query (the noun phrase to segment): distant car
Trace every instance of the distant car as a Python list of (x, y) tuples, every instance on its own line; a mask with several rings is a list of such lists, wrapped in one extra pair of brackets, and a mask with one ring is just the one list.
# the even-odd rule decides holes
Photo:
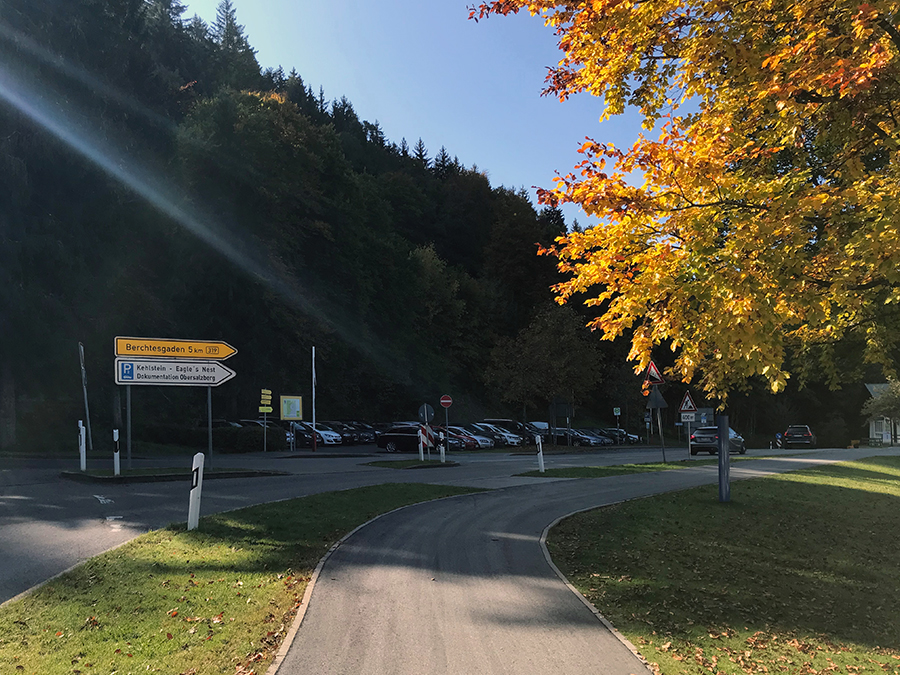
[(616, 444), (616, 440), (602, 429), (596, 428), (589, 428), (581, 430), (590, 434), (598, 439), (599, 439), (601, 445), (608, 446)]
[(359, 441), (359, 435), (357, 431), (348, 425), (337, 421), (324, 421), (316, 424), (320, 424), (325, 428), (341, 435), (343, 445), (356, 445)]
[[(718, 454), (719, 432), (718, 427), (709, 426), (696, 428), (691, 435), (691, 454), (695, 455), (704, 450), (710, 454)], [(743, 437), (729, 427), (729, 452), (736, 452), (740, 454), (746, 454), (746, 446)]]
[(467, 435), (473, 438), (476, 442), (479, 449), (488, 449), (494, 447), (495, 443), (492, 439), (482, 434), (476, 433), (463, 427), (455, 426), (450, 425), (449, 430), (461, 436), (465, 436)]
[[(317, 437), (317, 444), (320, 442), (325, 445), (338, 445), (342, 444), (342, 440), (341, 435), (323, 426), (317, 422), (315, 430)], [(307, 433), (312, 434), (313, 429), (312, 424), (304, 421), (299, 421), (294, 423), (302, 427)]]
[(815, 448), (817, 444), (817, 438), (808, 425), (790, 425), (785, 432), (783, 438), (783, 443), (785, 448), (796, 447), (804, 447)]
[(257, 425), (261, 427), (265, 427), (270, 433), (282, 434), (288, 444), (290, 444), (292, 440), (292, 432), (284, 429), (276, 422), (272, 420), (255, 419), (242, 419), (240, 422), (240, 426), (252, 426)]
[[(237, 422), (234, 422), (222, 419), (212, 419), (212, 428), (240, 428), (244, 426)], [(199, 426), (208, 426), (204, 423)]]
[(388, 453), (403, 452), (416, 452), (419, 448), (419, 425), (399, 425), (390, 428), (382, 432), (379, 436), (376, 443), (379, 448), (385, 449)]
[(451, 441), (455, 440), (461, 443), (461, 449), (471, 450), (475, 450), (479, 448), (479, 441), (469, 432), (464, 431), (461, 433), (458, 431), (454, 431), (452, 426), (449, 432), (442, 426), (434, 425), (433, 430), (437, 433), (445, 433)]
[(637, 444), (640, 440), (638, 436), (630, 433), (620, 428), (607, 428), (602, 430), (619, 444)]
[(501, 428), (518, 435), (523, 438), (523, 443), (534, 445), (536, 444), (534, 437), (537, 435), (542, 435), (541, 430), (528, 423), (524, 423), (509, 419), (489, 418), (482, 421)]
[(351, 421), (343, 423), (356, 431), (358, 435), (358, 441), (363, 444), (374, 443), (378, 435), (377, 430), (372, 426), (362, 422)]
[(493, 438), (495, 442), (495, 447), (517, 447), (523, 445), (523, 438), (519, 435), (506, 430), (491, 424), (481, 422), (468, 425), (478, 432)]

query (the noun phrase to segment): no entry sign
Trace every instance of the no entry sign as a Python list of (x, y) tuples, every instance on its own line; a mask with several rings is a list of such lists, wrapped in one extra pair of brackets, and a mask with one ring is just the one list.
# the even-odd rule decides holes
[(440, 400), (440, 403), (442, 407), (449, 408), (452, 404), (452, 398), (448, 395), (443, 395)]

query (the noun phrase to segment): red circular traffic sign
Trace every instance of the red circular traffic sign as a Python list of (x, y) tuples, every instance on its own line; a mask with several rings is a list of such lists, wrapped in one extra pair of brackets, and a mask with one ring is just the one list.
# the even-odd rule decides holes
[(452, 399), (449, 395), (445, 395), (440, 398), (440, 403), (443, 407), (448, 408), (452, 405)]

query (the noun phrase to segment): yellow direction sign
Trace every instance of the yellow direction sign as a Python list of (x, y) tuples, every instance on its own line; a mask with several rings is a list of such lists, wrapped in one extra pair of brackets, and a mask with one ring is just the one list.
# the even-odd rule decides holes
[(119, 357), (144, 358), (178, 358), (198, 360), (225, 360), (237, 353), (236, 349), (227, 343), (219, 341), (211, 341), (159, 338), (115, 337), (115, 354)]
[(262, 413), (272, 413), (274, 409), (270, 406), (260, 406), (259, 408), (259, 412)]

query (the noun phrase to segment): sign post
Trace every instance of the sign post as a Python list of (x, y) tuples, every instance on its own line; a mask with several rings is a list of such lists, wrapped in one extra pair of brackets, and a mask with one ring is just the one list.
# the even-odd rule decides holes
[(452, 398), (448, 395), (443, 395), (440, 400), (440, 404), (445, 410), (445, 427), (449, 437), (449, 408), (452, 404)]
[(193, 458), (192, 478), (189, 502), (189, 509), (187, 529), (192, 530), (198, 527), (202, 486), (203, 479), (204, 459), (203, 453), (196, 453)]
[(613, 413), (616, 419), (616, 429), (620, 428), (619, 418), (621, 413), (621, 411), (620, 407), (614, 407), (613, 409)]
[(653, 385), (653, 389), (650, 393), (647, 405), (648, 410), (656, 409), (657, 415), (657, 425), (660, 436), (663, 460), (663, 464), (667, 462), (665, 449), (665, 445), (662, 425), (661, 420), (661, 410), (667, 407), (667, 403), (659, 390), (657, 385)]
[(273, 409), (271, 405), (272, 401), (272, 392), (268, 389), (261, 389), (259, 412), (263, 414), (263, 426), (264, 448), (265, 453), (267, 450), (267, 435), (266, 437), (267, 429), (267, 414), (273, 412)]
[(132, 461), (131, 385), (202, 386), (207, 387), (208, 437), (208, 451), (211, 464), (213, 448), (211, 388), (231, 379), (237, 374), (220, 363), (237, 353), (236, 349), (227, 343), (219, 341), (189, 340), (170, 338), (140, 338), (119, 336), (114, 339), (115, 361), (115, 383), (126, 387), (126, 441), (128, 465), (130, 470)]
[(83, 392), (85, 408), (85, 418), (87, 433), (87, 441), (89, 449), (93, 451), (88, 400), (86, 372), (84, 350), (83, 344), (79, 341), (79, 347), (80, 365), (82, 378)]

